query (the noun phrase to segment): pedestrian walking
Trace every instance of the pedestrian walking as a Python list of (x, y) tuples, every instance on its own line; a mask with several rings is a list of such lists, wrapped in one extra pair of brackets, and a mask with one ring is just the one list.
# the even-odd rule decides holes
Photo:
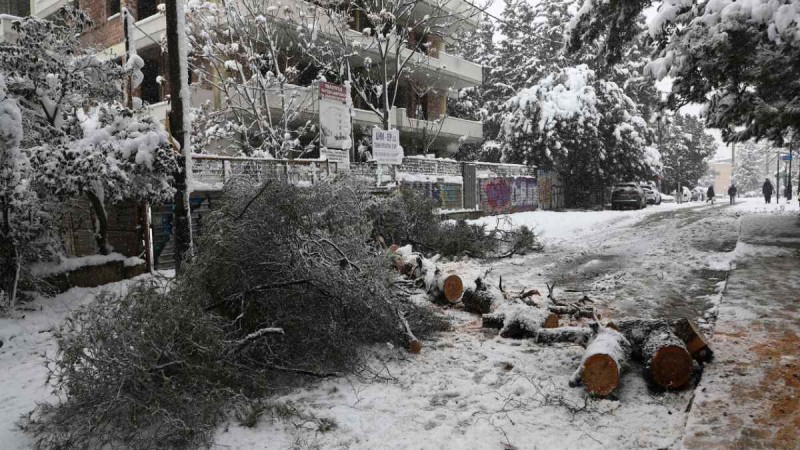
[(731, 205), (735, 204), (735, 199), (737, 191), (736, 185), (732, 184), (731, 185), (728, 190), (728, 194), (730, 197), (730, 203)]
[(706, 193), (707, 198), (705, 202), (709, 202), (713, 205), (715, 201), (715, 192), (712, 184), (708, 189)]
[(762, 187), (762, 192), (764, 196), (765, 200), (767, 204), (771, 203), (771, 198), (774, 191), (774, 188), (770, 180), (767, 178), (763, 184)]

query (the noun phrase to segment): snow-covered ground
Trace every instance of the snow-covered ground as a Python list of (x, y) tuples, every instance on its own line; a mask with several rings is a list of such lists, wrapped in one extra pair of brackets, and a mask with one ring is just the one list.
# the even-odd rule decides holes
[[(255, 428), (243, 428), (234, 420), (222, 427), (214, 439), (218, 448), (482, 449), (585, 448), (661, 448), (677, 446), (683, 435), (692, 390), (673, 393), (651, 392), (636, 367), (625, 374), (616, 398), (603, 400), (588, 399), (581, 388), (569, 388), (568, 381), (583, 355), (582, 347), (567, 344), (550, 346), (498, 338), (494, 332), (481, 331), (479, 317), (455, 310), (446, 310), (456, 328), (426, 343), (420, 356), (380, 346), (371, 360), (373, 374), (329, 380), (268, 400), (291, 413), (278, 417), (265, 416)], [(755, 214), (798, 214), (797, 204), (764, 205), (760, 199), (744, 199), (736, 205), (665, 204), (640, 211), (534, 212), (509, 215), (512, 224), (534, 226), (545, 245), (544, 252), (497, 261), (460, 260), (443, 265), (469, 279), (489, 272), (487, 280), (497, 284), (501, 275), (507, 291), (533, 287), (546, 294), (545, 282), (556, 281), (556, 296), (567, 301), (589, 295), (606, 318), (629, 316), (688, 316), (705, 319), (711, 327), (728, 271), (735, 267), (736, 257), (765, 249), (746, 243), (737, 244), (741, 216)], [(0, 373), (5, 375), (0, 386), (0, 442), (3, 449), (29, 448), (30, 440), (15, 429), (14, 422), (41, 401), (53, 399), (44, 384), (46, 372), (41, 355), (55, 352), (50, 330), (73, 309), (92, 300), (101, 288), (71, 290), (52, 299), (38, 298), (16, 317), (0, 319)], [(123, 282), (101, 287), (118, 291), (128, 286)], [(489, 224), (498, 219), (484, 218)]]
[(26, 304), (11, 317), (0, 318), (0, 340), (4, 344), (0, 348), (0, 417), (0, 448), (7, 450), (31, 448), (30, 438), (18, 431), (15, 424), (20, 417), (33, 409), (37, 402), (55, 401), (51, 391), (45, 384), (47, 374), (44, 355), (53, 357), (56, 349), (52, 333), (53, 329), (59, 325), (69, 313), (82, 305), (92, 301), (99, 292), (104, 291), (122, 293), (133, 280), (129, 280), (94, 288), (73, 288), (66, 292), (51, 298), (39, 297), (35, 300)]

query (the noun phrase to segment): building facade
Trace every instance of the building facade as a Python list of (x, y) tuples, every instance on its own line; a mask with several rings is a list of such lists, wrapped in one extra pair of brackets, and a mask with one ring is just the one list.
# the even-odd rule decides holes
[[(435, 135), (432, 143), (423, 150), (442, 155), (456, 151), (460, 143), (481, 141), (482, 137), (482, 123), (447, 116), (447, 98), (457, 96), (459, 89), (476, 86), (482, 83), (482, 69), (479, 65), (447, 53), (448, 45), (447, 36), (435, 34), (415, 35), (412, 31), (407, 44), (395, 58), (405, 59), (412, 53), (416, 61), (422, 61), (414, 71), (414, 77), (431, 80), (431, 88), (422, 95), (413, 95), (413, 89), (402, 89), (389, 113), (389, 126), (400, 130), (402, 140), (421, 134)], [(164, 121), (170, 107), (166, 100), (168, 91), (167, 58), (160, 45), (165, 38), (166, 18), (159, 6), (160, 0), (76, 0), (73, 4), (87, 13), (93, 22), (93, 27), (82, 36), (86, 46), (94, 48), (102, 58), (123, 59), (125, 54), (125, 28), (121, 8), (127, 8), (135, 19), (132, 40), (145, 64), (143, 69), (144, 81), (134, 94), (140, 98), (156, 119)], [(13, 38), (10, 24), (15, 16), (30, 15), (46, 18), (68, 3), (64, 0), (0, 0), (0, 38), (0, 42)], [(380, 117), (364, 105), (360, 98), (354, 98), (353, 125), (366, 129), (381, 125)], [(226, 100), (215, 89), (194, 84), (192, 88), (192, 104), (198, 106), (207, 102), (217, 105)], [(317, 115), (314, 86), (310, 82), (292, 87), (301, 97), (306, 96), (304, 115), (312, 119)], [(302, 0), (290, 0), (282, 3), (283, 7), (290, 5), (300, 19), (305, 11), (314, 9), (313, 3)], [(444, 7), (457, 11), (471, 11), (473, 6), (461, 0), (448, 0)], [(477, 20), (467, 19), (459, 26), (477, 27)], [(358, 40), (362, 34), (352, 29), (352, 39)], [(356, 20), (351, 26), (356, 29), (359, 25)], [(267, 101), (271, 106), (281, 103)], [(412, 148), (409, 153), (419, 153)]]

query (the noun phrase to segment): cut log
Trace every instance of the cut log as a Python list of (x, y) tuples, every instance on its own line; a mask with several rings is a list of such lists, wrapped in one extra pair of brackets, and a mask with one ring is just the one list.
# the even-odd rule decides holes
[(574, 343), (586, 347), (596, 334), (591, 328), (585, 327), (559, 327), (557, 328), (548, 328), (540, 329), (534, 338), (535, 342), (542, 344), (565, 343)]
[(583, 384), (587, 392), (597, 397), (606, 397), (615, 391), (619, 385), (622, 372), (626, 365), (631, 353), (631, 346), (627, 339), (620, 333), (608, 328), (601, 328), (586, 349), (581, 364), (573, 377), (571, 385)]
[(634, 357), (644, 363), (648, 377), (658, 386), (665, 389), (679, 389), (686, 385), (691, 377), (692, 367), (692, 359), (682, 339), (678, 338), (673, 330), (673, 325), (670, 321), (662, 319), (623, 319), (612, 322), (631, 343)]
[(713, 352), (709, 346), (704, 336), (697, 328), (693, 321), (684, 318), (673, 321), (673, 329), (676, 335), (683, 341), (686, 346), (687, 350), (694, 359), (700, 362), (709, 362), (713, 357)]
[(465, 311), (478, 314), (488, 314), (491, 310), (492, 305), (495, 301), (495, 297), (493, 293), (488, 290), (469, 289), (465, 290), (461, 300), (464, 305)]
[(649, 336), (645, 339), (641, 350), (642, 358), (645, 362), (647, 371), (652, 381), (659, 386), (665, 389), (680, 389), (688, 383), (692, 372), (692, 359), (683, 341), (675, 335), (671, 326), (665, 324), (651, 330)]
[(389, 252), (393, 253), (397, 252), (397, 251), (400, 247), (396, 244), (392, 244), (388, 249)]
[(482, 314), (482, 328), (500, 329), (504, 327), (503, 326), (505, 319), (505, 314), (492, 313), (490, 314)]
[(558, 316), (546, 310), (528, 306), (523, 303), (508, 303), (501, 306), (498, 310), (491, 314), (487, 314), (483, 316), (483, 326), (489, 328), (501, 328), (500, 337), (518, 339), (535, 337), (539, 330), (545, 328), (556, 328), (558, 325)]
[[(465, 289), (461, 299), (464, 306), (465, 311), (480, 314), (488, 314), (492, 309), (493, 305), (499, 304), (503, 298), (502, 292), (497, 288), (484, 282), (482, 278), (477, 278), (474, 283), (474, 287)], [(502, 328), (502, 322), (496, 328)]]
[(437, 278), (437, 284), (436, 284), (438, 291), (443, 298), (450, 303), (454, 303), (461, 299), (464, 289), (464, 285), (462, 280), (458, 275), (452, 274), (447, 275), (439, 275)]

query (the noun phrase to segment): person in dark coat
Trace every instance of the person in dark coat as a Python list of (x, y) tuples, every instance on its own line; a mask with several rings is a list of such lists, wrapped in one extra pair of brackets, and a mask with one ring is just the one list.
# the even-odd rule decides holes
[(735, 198), (737, 193), (737, 189), (735, 185), (733, 184), (732, 183), (728, 190), (728, 194), (730, 197), (730, 203), (731, 205), (735, 204)]
[(765, 203), (769, 204), (771, 202), (771, 198), (774, 191), (773, 185), (772, 185), (770, 180), (767, 178), (764, 183), (762, 187), (762, 192), (764, 196), (765, 200)]
[(712, 202), (710, 203), (714, 204), (715, 192), (712, 184), (708, 189), (706, 193), (707, 198), (705, 202)]

